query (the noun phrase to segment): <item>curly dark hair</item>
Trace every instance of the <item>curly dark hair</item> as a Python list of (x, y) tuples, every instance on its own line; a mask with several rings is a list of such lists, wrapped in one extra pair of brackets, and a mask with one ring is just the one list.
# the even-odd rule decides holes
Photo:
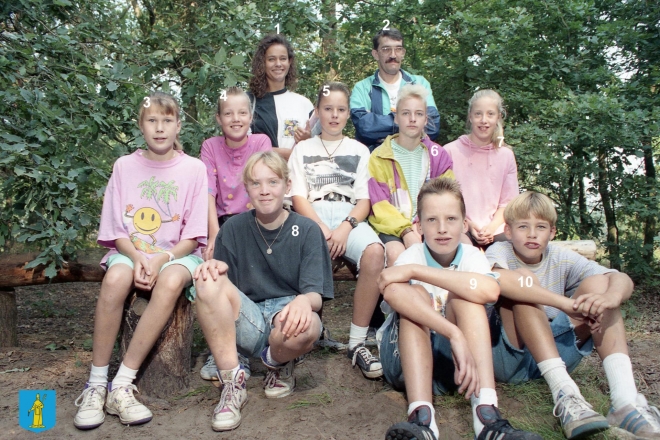
[(265, 58), (266, 52), (270, 46), (277, 44), (283, 45), (287, 50), (290, 63), (289, 69), (285, 79), (285, 85), (288, 90), (295, 90), (297, 83), (297, 72), (294, 52), (292, 46), (286, 38), (279, 34), (269, 34), (260, 41), (258, 45), (252, 60), (252, 76), (249, 81), (249, 89), (256, 98), (262, 98), (268, 91), (268, 83), (265, 68)]

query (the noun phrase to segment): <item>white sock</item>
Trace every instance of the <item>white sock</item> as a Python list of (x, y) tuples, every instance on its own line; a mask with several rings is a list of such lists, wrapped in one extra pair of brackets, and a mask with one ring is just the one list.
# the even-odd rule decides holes
[(218, 368), (218, 377), (220, 377), (221, 379), (220, 372), (223, 371), (231, 371), (232, 374), (231, 375), (232, 379), (236, 380), (235, 379), (237, 375), (240, 370), (240, 363), (239, 361), (239, 365), (230, 370), (219, 370)]
[[(266, 359), (270, 366), (272, 367), (276, 367), (284, 365), (283, 363), (280, 363), (276, 361), (272, 358), (271, 351), (271, 347), (269, 346), (266, 353)], [(239, 365), (240, 367), (240, 363), (239, 361)]]
[(557, 397), (561, 389), (568, 386), (576, 395), (582, 397), (579, 388), (570, 376), (567, 371), (565, 364), (561, 358), (552, 358), (538, 363), (538, 367), (542, 375), (545, 379), (549, 386), (551, 391), (554, 403), (557, 403)]
[(428, 406), (431, 410), (431, 414), (432, 420), (431, 418), (430, 428), (434, 434), (436, 439), (440, 439), (439, 431), (435, 419), (435, 410), (433, 405), (431, 402), (421, 401), (414, 401), (409, 404), (407, 412), (408, 416), (417, 408), (421, 406)]
[(368, 327), (361, 327), (351, 323), (349, 337), (348, 349), (351, 350), (355, 348), (358, 345), (365, 342), (368, 332)]
[(129, 368), (122, 362), (115, 377), (112, 382), (112, 387), (114, 390), (118, 386), (123, 386), (132, 384), (136, 377), (138, 370), (134, 370)]
[(97, 367), (92, 364), (89, 378), (88, 382), (89, 386), (100, 386), (107, 387), (108, 381), (108, 375), (109, 365), (102, 367)]
[(626, 354), (620, 353), (615, 353), (606, 357), (603, 361), (603, 366), (609, 383), (611, 403), (614, 410), (618, 410), (628, 404), (636, 405), (637, 391), (630, 359)]
[(498, 401), (496, 391), (495, 389), (485, 388), (481, 388), (479, 391), (479, 396), (477, 399), (473, 394), (471, 397), (471, 404), (473, 416), (473, 422), (475, 435), (478, 437), (482, 430), (483, 430), (484, 426), (477, 415), (476, 410), (477, 406), (482, 405), (492, 405), (496, 407), (498, 406)]

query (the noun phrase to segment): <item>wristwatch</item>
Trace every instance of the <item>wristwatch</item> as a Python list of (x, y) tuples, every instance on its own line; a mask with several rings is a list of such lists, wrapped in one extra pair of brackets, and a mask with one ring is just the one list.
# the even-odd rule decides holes
[(175, 260), (176, 259), (175, 255), (172, 252), (168, 251), (164, 251), (163, 253), (167, 254), (169, 258), (169, 260), (167, 261), (171, 262)]
[(353, 229), (357, 227), (358, 226), (358, 222), (356, 218), (349, 216), (342, 221), (346, 221), (349, 222), (349, 223)]

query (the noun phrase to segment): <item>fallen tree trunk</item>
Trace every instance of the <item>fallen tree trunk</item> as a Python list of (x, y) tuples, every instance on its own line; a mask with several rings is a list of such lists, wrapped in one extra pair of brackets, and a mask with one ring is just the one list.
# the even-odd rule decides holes
[[(174, 311), (160, 336), (139, 370), (135, 383), (141, 394), (151, 397), (166, 399), (178, 395), (188, 387), (191, 367), (191, 353), (193, 338), (193, 319), (192, 306), (182, 293), (177, 302)], [(138, 323), (148, 304), (148, 298), (149, 292), (141, 291), (136, 291), (128, 296), (121, 332), (120, 359), (124, 357)]]

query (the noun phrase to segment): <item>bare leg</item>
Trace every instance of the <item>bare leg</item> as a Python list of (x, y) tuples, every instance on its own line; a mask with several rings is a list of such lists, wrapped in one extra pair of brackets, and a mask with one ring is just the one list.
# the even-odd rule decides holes
[(133, 286), (133, 269), (125, 264), (116, 264), (109, 268), (103, 280), (99, 297), (97, 301), (94, 326), (92, 364), (98, 367), (108, 366), (121, 323), (124, 303)]
[(360, 271), (354, 295), (353, 315), (352, 320), (353, 324), (362, 327), (368, 327), (371, 318), (380, 294), (377, 281), (378, 277), (384, 266), (384, 251), (382, 246), (378, 243), (374, 243), (366, 247), (360, 259)]
[(385, 244), (386, 258), (387, 266), (390, 267), (394, 266), (394, 264), (399, 255), (405, 250), (405, 246), (401, 243), (397, 241), (391, 241)]
[(450, 293), (447, 304), (446, 311), (447, 320), (454, 322), (463, 333), (466, 339), (476, 364), (479, 380), (480, 388), (495, 388), (495, 384), (490, 333), (485, 306), (461, 299), (455, 296)]
[(192, 278), (187, 268), (181, 265), (176, 264), (166, 267), (159, 275), (157, 281), (152, 291), (151, 299), (144, 313), (141, 317), (136, 328), (123, 361), (124, 365), (132, 369), (138, 369), (157, 340), (166, 324), (172, 314), (177, 301), (184, 287), (189, 284)]
[(273, 319), (275, 326), (271, 331), (269, 338), (272, 359), (279, 363), (285, 363), (312, 350), (314, 344), (319, 338), (321, 326), (321, 321), (318, 314), (314, 313), (314, 318), (308, 329), (304, 332), (295, 337), (288, 338), (281, 332), (285, 323), (278, 320), (279, 313)]
[(214, 282), (210, 276), (205, 282), (200, 276), (196, 283), (197, 295), (196, 299), (197, 315), (201, 327), (219, 370), (231, 370), (239, 364), (236, 348), (236, 332), (235, 321), (238, 319), (241, 305), (241, 299), (236, 288), (231, 282), (226, 275), (222, 275)]

